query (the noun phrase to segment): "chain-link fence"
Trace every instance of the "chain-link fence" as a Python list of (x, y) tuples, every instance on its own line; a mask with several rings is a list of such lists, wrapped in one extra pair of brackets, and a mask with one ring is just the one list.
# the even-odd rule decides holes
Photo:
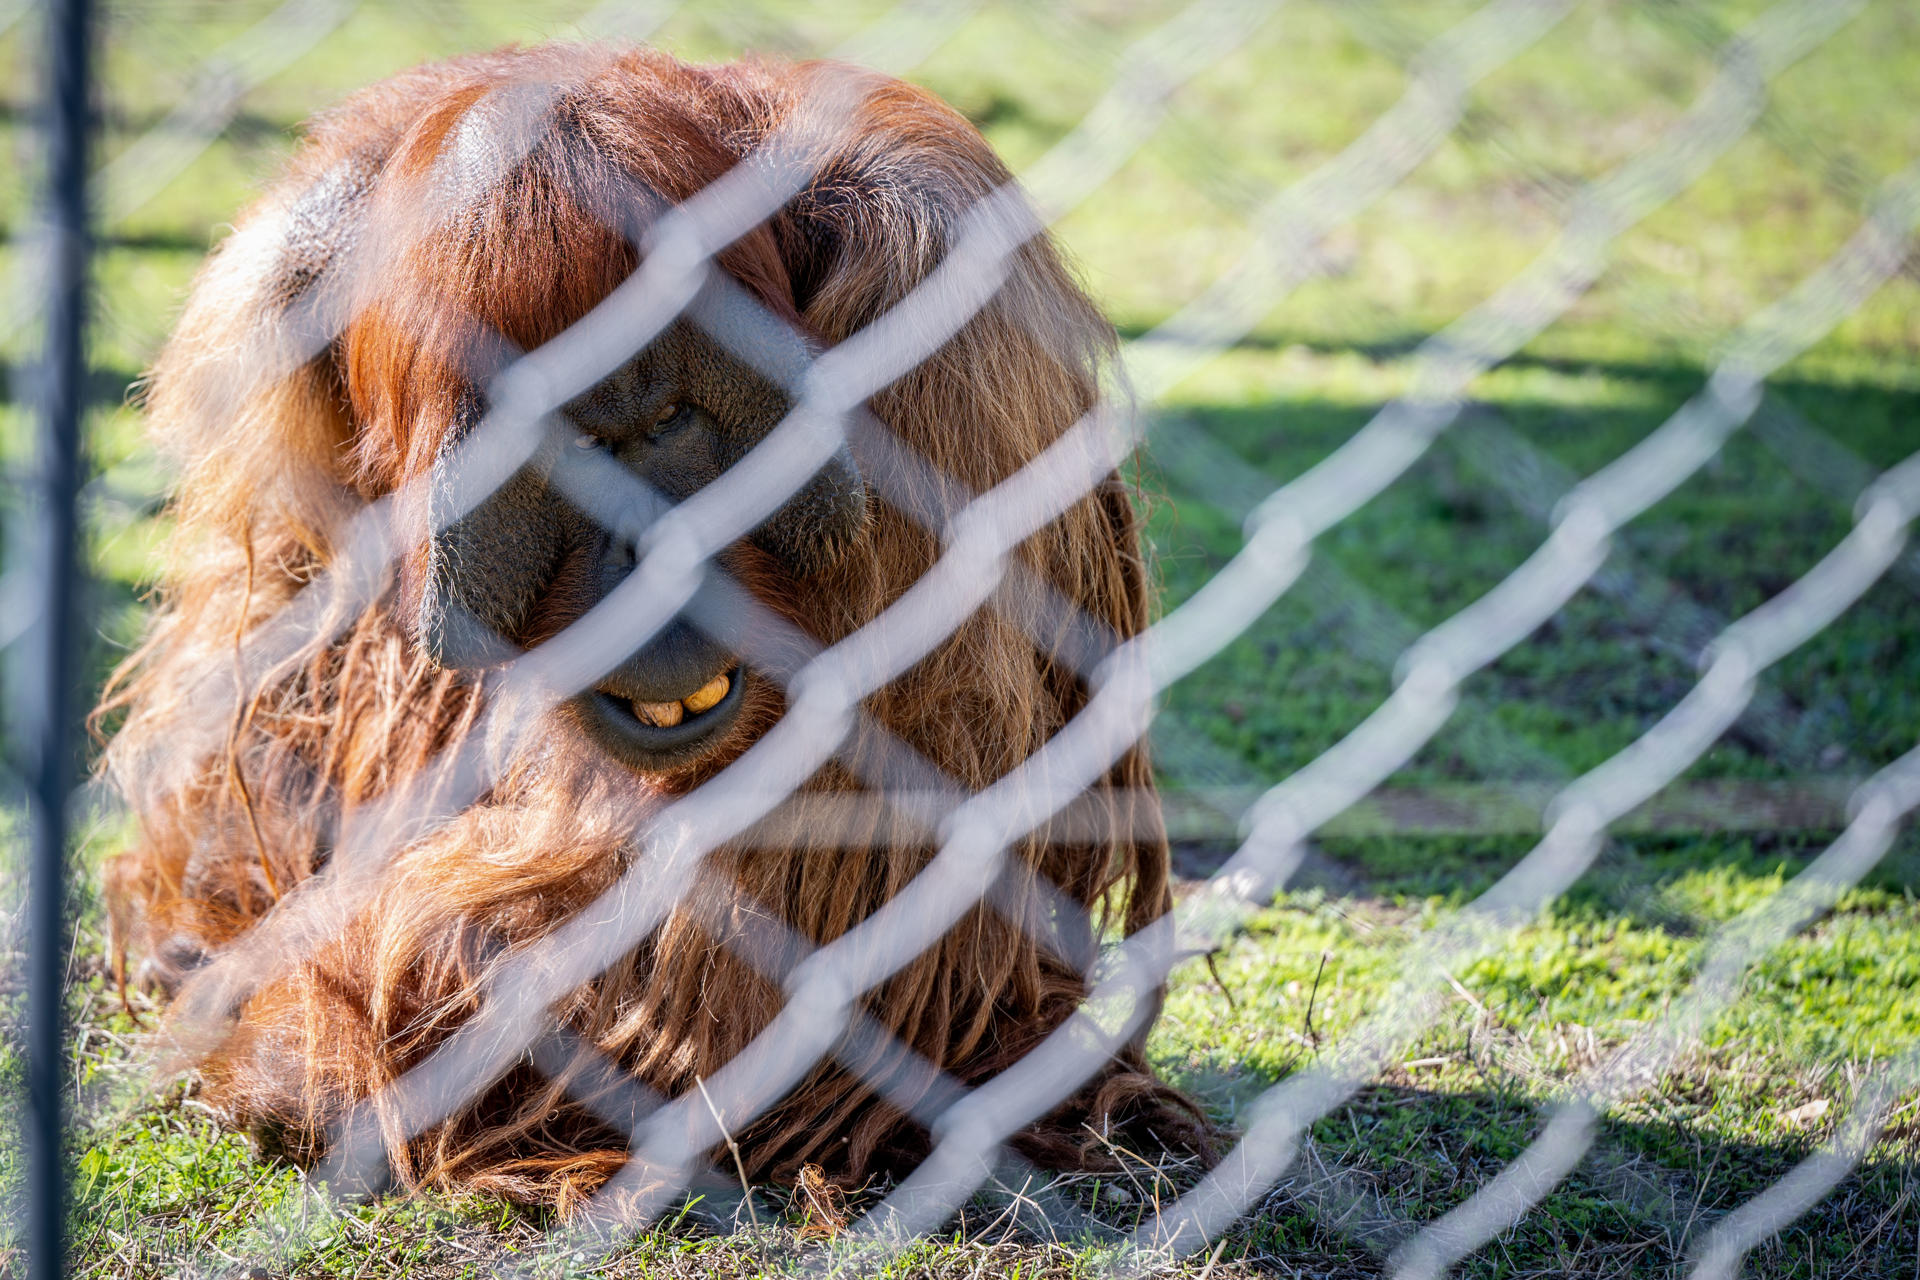
[[(22, 48), (51, 48), (46, 117), (18, 132), (48, 198), (7, 261), (16, 400), (37, 405), (38, 452), (16, 451), (3, 635), (34, 878), (19, 915), (26, 1028), (18, 1232), (42, 1276), (62, 1267), (74, 1153), (70, 886), (98, 874), (67, 857), (89, 633), (174, 625), (111, 707), (136, 844), (182, 840), (180, 861), (143, 863), (146, 880), (241, 884), (219, 900), (239, 921), (147, 966), (178, 988), (166, 1042), (231, 1081), (234, 1026), (267, 1025), (281, 981), (340, 982), (339, 965), (462, 968), (466, 1007), (409, 976), (368, 989), (418, 1007), (363, 1011), (384, 1076), (358, 1075), (318, 1132), (303, 1196), (352, 1200), (506, 1095), (588, 1117), (620, 1154), (564, 1180), (566, 1214), (501, 1269), (603, 1265), (694, 1195), (754, 1212), (753, 1143), (819, 1106), (822, 1134), (884, 1109), (923, 1144), (835, 1224), (830, 1261), (802, 1251), (789, 1265), (880, 1270), (996, 1187), (1023, 1228), (1097, 1242), (1100, 1266), (1207, 1265), (1309, 1158), (1316, 1126), (1395, 1071), (1550, 906), (1578, 892), (1617, 830), (1795, 832), (1820, 852), (1769, 891), (1721, 901), (1675, 996), (1541, 1089), (1539, 1121), (1494, 1173), (1394, 1214), (1370, 1249), (1388, 1274), (1440, 1275), (1538, 1210), (1593, 1151), (1607, 1116), (1671, 1079), (1780, 946), (1833, 909), (1893, 848), (1920, 798), (1920, 753), (1886, 750), (1912, 695), (1909, 526), (1920, 503), (1920, 456), (1870, 463), (1799, 414), (1770, 382), (1868, 307), (1879, 327), (1853, 344), (1899, 366), (1913, 327), (1913, 112), (1843, 164), (1772, 98), (1774, 85), (1846, 41), (1917, 35), (1909, 13), (1829, 0), (1705, 10), (1499, 0), (1473, 10), (1319, 9), (1366, 88), (1364, 128), (1249, 165), (1224, 121), (1313, 105), (1271, 70), (1296, 7), (1220, 0), (1147, 14), (918, 4), (783, 28), (764, 12), (611, 4), (565, 17), (601, 40), (785, 47), (940, 85), (955, 44), (1006, 39), (1007, 27), (1069, 69), (1071, 120), (992, 124), (1024, 109), (994, 91), (952, 95), (1017, 153), (1018, 184), (954, 174), (881, 81), (846, 70), (728, 89), (760, 103), (721, 131), (724, 173), (677, 159), (686, 184), (609, 162), (607, 85), (669, 73), (609, 52), (473, 65), (354, 143), (354, 113), (240, 225), (197, 287), (183, 330), (201, 335), (156, 383), (187, 501), (269, 479), (224, 559), (206, 510), (155, 507), (165, 485), (149, 454), (126, 450), (82, 488), (80, 430), (90, 382), (81, 333), (91, 270), (109, 279), (159, 244), (141, 215), (247, 124), (249, 97), (362, 21), (352, 4), (293, 0), (207, 39), (224, 18), (77, 3), (4, 16)], [(1167, 1159), (1123, 1224), (1050, 1183), (1056, 1153), (1029, 1138), (1138, 1062), (1169, 982), (1194, 957), (1225, 955), (1279, 894), (1330, 861), (1316, 841), (1494, 840), (1501, 864), (1409, 927), (1368, 1007), (1257, 1091), (1241, 1091), (1214, 1150)], [(1462, 263), (1383, 340), (1355, 339), (1377, 380), (1301, 428), (1282, 395), (1216, 421), (1184, 389), (1226, 352), (1338, 378), (1339, 342), (1273, 351), (1275, 310), (1299, 294), (1335, 334), (1355, 308), (1391, 308), (1347, 259), (1428, 214)], [(1732, 468), (1725, 509), (1764, 525), (1788, 509), (1737, 484), (1749, 474), (1730, 442), (1755, 438), (1793, 485), (1852, 510), (1808, 563), (1775, 563), (1764, 548), (1699, 601), (1629, 532), (1706, 474)], [(1704, 1215), (1673, 1250), (1693, 1274), (1724, 1276), (1818, 1202), (1911, 1110), (1917, 1059), (1880, 1055), (1816, 1143)], [(593, 214), (596, 251), (632, 265), (548, 333), (471, 287), (407, 313), (407, 290), (455, 260), (485, 281), (527, 265), (464, 257), (498, 210), (552, 228), (550, 209)], [(463, 893), (521, 894), (492, 831), (544, 823), (550, 848), (603, 848), (569, 898), (488, 937), (443, 935), (395, 961), (356, 922), (395, 918), (394, 896), (494, 859)], [(662, 456), (681, 401), (616, 411), (652, 415), (643, 448), (591, 424), (636, 360), (691, 342), (774, 406), (709, 475), (634, 464)], [(1554, 329), (1650, 333), (1667, 350), (1652, 424), (1621, 433), (1584, 424), (1541, 444), (1487, 378), (1517, 361), (1531, 377), (1599, 377), (1541, 344)], [(1635, 49), (1590, 45), (1595, 31), (1662, 41), (1678, 72), (1669, 109), (1637, 114), (1575, 162), (1503, 115), (1526, 100), (1481, 94), (1529, 56), (1606, 96)], [(692, 965), (768, 996), (692, 1088), (634, 1032), (684, 919), (708, 949)], [(922, 1000), (910, 1017), (889, 997), (941, 957), (1033, 953), (1051, 1000), (1015, 1010), (1026, 1038), (1004, 1053), (928, 1054), (928, 1010), (1004, 1018), (981, 967)], [(544, 621), (499, 548), (535, 545), (555, 507), (602, 531), (619, 569)], [(170, 577), (157, 603), (170, 624), (85, 583), (82, 535), (175, 528), (176, 555), (204, 557), (199, 578)], [(1148, 280), (1117, 284), (1124, 341), (1095, 379), (1054, 292), (1050, 227), (1109, 272), (1134, 257)], [(1724, 225), (1795, 249), (1683, 286), (1600, 288)], [(1768, 676), (1876, 589), (1895, 593), (1825, 662), (1860, 665), (1835, 708)], [(96, 98), (89, 55), (116, 73), (154, 27), (192, 47), (189, 67), (136, 112)], [(1813, 173), (1757, 213), (1723, 189), (1692, 218), (1670, 214), (1743, 146)], [(1554, 628), (1598, 619), (1631, 690), (1563, 691), (1592, 675), (1523, 665)], [(425, 724), (411, 754), (394, 751), (376, 781), (327, 753), (356, 734), (349, 699)], [(422, 619), (398, 693), (321, 686), (388, 641), (370, 618)], [(876, 587), (811, 557), (864, 536), (918, 549), (910, 578)], [(1326, 650), (1364, 670), (1352, 704), (1273, 717), (1327, 670), (1265, 671)], [(619, 752), (565, 753), (596, 697), (645, 774), (671, 779), (611, 800)], [(276, 422), (345, 414), (330, 483), (309, 456), (260, 457)], [(827, 894), (833, 921), (755, 892), (805, 876), (807, 860), (877, 883)], [(1342, 567), (1397, 538), (1421, 623)], [(102, 310), (93, 347), (146, 363), (170, 318)], [(1143, 517), (1165, 599), (1149, 619), (1114, 600)], [(1626, 696), (1630, 733), (1526, 732), (1526, 707), (1555, 702), (1571, 720)], [(725, 649), (681, 692), (633, 675), (636, 654)], [(1914, 1252), (1911, 1201), (1855, 1250), (1862, 1270)], [(436, 377), (465, 388), (435, 444), (365, 438), (427, 420)], [(262, 1212), (265, 1266), (294, 1252), (316, 1219)], [(1242, 229), (1178, 228), (1183, 183)], [(890, 252), (883, 286), (847, 301), (848, 262)], [(183, 883), (125, 890), (154, 917), (193, 898)], [(792, 280), (775, 288), (750, 270), (770, 227)], [(1363, 526), (1410, 489), (1435, 522)], [(1094, 523), (1122, 565), (1063, 563)], [(493, 1118), (506, 1163), (514, 1143), (581, 1146)], [(1015, 649), (1030, 686), (996, 685), (991, 644)], [(829, 582), (851, 602), (829, 616), (794, 603)], [(1910, 441), (1911, 382), (1878, 443)], [(824, 246), (791, 229), (797, 208), (844, 237)], [(1020, 441), (967, 436), (1051, 411)], [(1445, 201), (1493, 200), (1470, 235)], [(693, 769), (697, 727), (734, 745)], [(200, 798), (210, 786), (244, 801), (244, 824)], [(1142, 206), (1133, 223), (1087, 219), (1091, 206)], [(917, 718), (903, 703), (953, 697), (960, 710)], [(947, 752), (938, 733), (980, 732), (985, 747)], [(926, 675), (978, 663), (957, 694)], [(377, 344), (425, 362), (382, 373)], [(1699, 768), (1731, 733), (1735, 767)]]

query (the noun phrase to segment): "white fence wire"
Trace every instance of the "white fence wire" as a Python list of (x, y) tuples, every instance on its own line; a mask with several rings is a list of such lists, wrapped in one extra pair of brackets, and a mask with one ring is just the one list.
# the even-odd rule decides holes
[[(932, 1133), (931, 1154), (858, 1223), (859, 1265), (877, 1267), (1007, 1168), (1007, 1141), (1069, 1097), (1142, 1030), (1174, 965), (1223, 942), (1300, 867), (1311, 836), (1372, 793), (1448, 725), (1468, 679), (1523, 643), (1601, 572), (1617, 533), (1711, 462), (1761, 407), (1768, 377), (1848, 317), (1908, 262), (1920, 209), (1920, 169), (1886, 179), (1868, 220), (1835, 256), (1728, 338), (1704, 386), (1658, 430), (1558, 498), (1545, 542), (1496, 586), (1403, 649), (1390, 698), (1332, 749), (1267, 789), (1245, 816), (1239, 850), (1177, 909), (1106, 951), (1084, 1004), (1013, 1067), (971, 1088), (919, 1057), (863, 1009), (862, 998), (984, 904), (1024, 838), (1062, 822), (1147, 732), (1159, 697), (1259, 621), (1306, 573), (1316, 541), (1392, 487), (1466, 411), (1472, 385), (1575, 307), (1608, 268), (1614, 242), (1694, 183), (1756, 125), (1772, 79), (1821, 47), (1862, 5), (1790, 0), (1767, 10), (1718, 52), (1717, 73), (1681, 118), (1570, 199), (1566, 223), (1540, 258), (1414, 352), (1411, 384), (1335, 451), (1254, 506), (1241, 550), (1185, 602), (1124, 642), (1039, 580), (1017, 551), (1141, 448), (1150, 405), (1246, 334), (1319, 269), (1318, 247), (1428, 161), (1464, 120), (1474, 87), (1553, 29), (1577, 0), (1492, 0), (1413, 57), (1404, 94), (1366, 132), (1299, 181), (1258, 200), (1250, 250), (1162, 324), (1123, 346), (1124, 379), (1044, 452), (991, 489), (967, 493), (872, 418), (868, 399), (936, 354), (1001, 288), (1023, 245), (1094, 195), (1164, 122), (1173, 97), (1286, 11), (1278, 2), (1199, 0), (1123, 52), (1106, 93), (1063, 139), (965, 214), (940, 265), (869, 326), (823, 351), (729, 283), (716, 258), (818, 177), (869, 85), (833, 76), (732, 171), (645, 228), (611, 228), (634, 242), (642, 266), (576, 325), (526, 352), (499, 334), (474, 364), (487, 412), (431, 474), (356, 513), (330, 569), (246, 637), (242, 658), (211, 654), (200, 682), (208, 706), (244, 702), (319, 636), (339, 634), (380, 594), (407, 543), (394, 513), (423, 507), (442, 532), (528, 466), (640, 552), (630, 577), (564, 631), (490, 671), (479, 728), (417, 775), (343, 820), (329, 865), (221, 956), (184, 1019), (211, 1021), (337, 933), (384, 883), (397, 853), (486, 794), (545, 715), (718, 590), (752, 644), (803, 657), (782, 674), (787, 713), (737, 759), (633, 830), (627, 871), (593, 903), (495, 970), (478, 1011), (415, 1066), (339, 1122), (315, 1185), (375, 1185), (396, 1126), (417, 1135), (447, 1121), (521, 1061), (577, 1063), (600, 1055), (548, 1011), (638, 947), (684, 900), (708, 853), (779, 817), (783, 806), (873, 724), (862, 706), (981, 610), (1041, 597), (1048, 627), (1074, 634), (1088, 703), (1021, 766), (975, 793), (897, 740), (877, 798), (919, 821), (935, 854), (879, 911), (816, 947), (764, 911), (757, 934), (728, 944), (786, 996), (782, 1013), (694, 1092), (663, 1099), (602, 1057), (605, 1079), (624, 1083), (625, 1108), (592, 1105), (630, 1138), (630, 1157), (553, 1247), (604, 1250), (671, 1209), (733, 1139), (824, 1062), (838, 1061)], [(1831, 622), (1898, 561), (1920, 502), (1920, 454), (1868, 486), (1851, 533), (1803, 577), (1714, 636), (1697, 683), (1655, 726), (1552, 798), (1541, 841), (1480, 895), (1424, 934), (1389, 999), (1320, 1058), (1261, 1095), (1219, 1166), (1140, 1223), (1131, 1239), (1151, 1265), (1210, 1246), (1287, 1174), (1313, 1121), (1350, 1100), (1438, 1016), (1446, 975), (1500, 945), (1588, 871), (1613, 824), (1684, 773), (1748, 707), (1760, 673)], [(1562, 1088), (1536, 1140), (1506, 1170), (1399, 1246), (1394, 1275), (1436, 1277), (1519, 1220), (1586, 1156), (1606, 1108), (1679, 1057), (1740, 991), (1741, 976), (1871, 870), (1920, 796), (1920, 751), (1860, 787), (1846, 832), (1791, 883), (1714, 934), (1693, 985), (1665, 1020)], [(719, 478), (675, 505), (599, 452), (577, 449), (561, 409), (685, 317), (791, 394), (786, 417)], [(712, 564), (849, 448), (875, 492), (939, 540), (940, 554), (919, 582), (851, 635), (822, 646), (760, 608)], [(481, 100), (492, 135), (521, 141), (437, 185), (444, 207), (409, 208), (361, 232), (308, 297), (221, 369), (209, 402), (244, 406), (336, 339), (406, 248), (512, 172), (550, 127), (554, 93), (535, 89)], [(174, 178), (229, 123), (245, 95), (348, 17), (353, 5), (291, 0), (206, 61), (179, 108), (100, 170), (102, 222), (123, 220)], [(1911, 1054), (1875, 1079), (1832, 1144), (1710, 1229), (1696, 1251), (1700, 1276), (1731, 1275), (1745, 1252), (1809, 1207), (1862, 1157), (1917, 1068)], [(899, 75), (939, 49), (977, 5), (906, 3), (838, 52)], [(672, 17), (672, 7), (607, 4), (580, 21), (584, 31), (636, 39)], [(229, 731), (212, 720), (171, 744), (169, 767), (188, 778)], [(282, 234), (285, 208), (241, 229), (223, 252), (233, 261)], [(1032, 912), (1002, 912), (1046, 949), (1061, 943)], [(1043, 882), (1047, 918), (1085, 913)]]

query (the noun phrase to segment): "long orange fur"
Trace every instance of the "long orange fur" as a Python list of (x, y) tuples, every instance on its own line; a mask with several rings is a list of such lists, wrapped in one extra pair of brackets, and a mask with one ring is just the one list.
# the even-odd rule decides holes
[[(863, 101), (808, 192), (722, 253), (719, 265), (762, 304), (828, 347), (871, 323), (938, 264), (968, 206), (1010, 178), (973, 127), (923, 90), (847, 68), (756, 62), (697, 68), (653, 52), (547, 48), (464, 59), (412, 72), (366, 91), (315, 123), (288, 173), (205, 266), (145, 395), (152, 431), (180, 465), (171, 555), (145, 643), (114, 677), (98, 714), (111, 736), (105, 766), (138, 817), (139, 838), (108, 875), (116, 935), (183, 1008), (198, 1008), (235, 948), (298, 901), (343, 851), (342, 836), (479, 730), (488, 695), (472, 676), (437, 668), (398, 620), (413, 561), (403, 554), (369, 603), (248, 676), (245, 655), (278, 613), (339, 564), (352, 512), (423, 475), (473, 387), (464, 360), (487, 329), (530, 349), (576, 321), (634, 268), (637, 256), (605, 216), (625, 180), (676, 203), (717, 178), (797, 110), (825, 76), (858, 76)], [(195, 1048), (206, 1097), (227, 1117), (305, 1160), (322, 1150), (330, 1125), (419, 1062), (479, 1007), (493, 972), (590, 902), (632, 864), (634, 828), (666, 798), (698, 784), (782, 714), (780, 689), (758, 678), (728, 751), (678, 776), (641, 777), (599, 756), (561, 716), (508, 759), (481, 799), (405, 840), (333, 932), (211, 1002), (226, 1020)], [(897, 892), (932, 855), (926, 834), (870, 816), (857, 834), (826, 823), (716, 850), (680, 908), (621, 961), (553, 1007), (559, 1023), (658, 1092), (677, 1096), (727, 1063), (780, 1009), (781, 992), (733, 946), (771, 915), (817, 945), (843, 934)], [(1104, 834), (1026, 840), (997, 894), (866, 998), (867, 1012), (927, 1059), (969, 1084), (1007, 1067), (1078, 1007), (1102, 929), (1136, 930), (1169, 909), (1168, 859), (1144, 749), (1133, 749), (1106, 778)], [(936, 354), (871, 400), (876, 417), (947, 476), (981, 492), (1031, 460), (1094, 404), (1113, 334), (1043, 235), (1022, 247), (994, 299)], [(1017, 767), (1086, 703), (1089, 691), (1060, 658), (1067, 620), (1017, 627), (1006, 601), (976, 614), (905, 675), (866, 700), (870, 717), (971, 790)], [(549, 1075), (522, 1064), (421, 1135), (388, 1126), (388, 1160), (404, 1183), (470, 1187), (567, 1207), (621, 1167), (627, 1140), (595, 1116), (585, 1065)], [(842, 1065), (825, 1064), (736, 1138), (749, 1175), (782, 1179), (815, 1162), (843, 1181), (909, 1165), (925, 1151), (926, 1134)], [(879, 496), (862, 545), (821, 577), (795, 582), (743, 546), (724, 562), (776, 613), (827, 644), (867, 623), (930, 567), (936, 539)], [(1132, 501), (1116, 474), (1021, 547), (1022, 560), (1067, 599), (1123, 638), (1146, 624), (1149, 588)], [(1209, 1130), (1189, 1104), (1154, 1078), (1137, 1043), (1015, 1145), (1050, 1166), (1099, 1166), (1107, 1157), (1094, 1132), (1131, 1124), (1204, 1151)], [(365, 206), (365, 228), (413, 227), (395, 247), (362, 245), (345, 329), (291, 372), (259, 374), (259, 339), (326, 284), (296, 225), (326, 182)], [(536, 95), (546, 127), (498, 182), (460, 194), (438, 223), (408, 225), (409, 211), (432, 198), (460, 135)], [(1086, 911), (1045, 947), (1008, 919), (1043, 915), (1035, 886), (1043, 877)], [(815, 792), (857, 791), (860, 770), (835, 764), (809, 784)], [(845, 760), (884, 748), (856, 735)]]

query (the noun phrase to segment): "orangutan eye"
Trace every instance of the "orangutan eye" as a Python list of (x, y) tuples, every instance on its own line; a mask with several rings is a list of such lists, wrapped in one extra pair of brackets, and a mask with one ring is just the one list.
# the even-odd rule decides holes
[(670, 402), (659, 410), (648, 433), (650, 437), (658, 437), (675, 429), (685, 421), (690, 415), (689, 407), (681, 402)]

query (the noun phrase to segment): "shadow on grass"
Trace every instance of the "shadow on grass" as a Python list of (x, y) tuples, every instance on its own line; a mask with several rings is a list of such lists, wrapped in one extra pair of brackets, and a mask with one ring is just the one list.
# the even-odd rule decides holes
[[(1299, 1275), (1301, 1268), (1332, 1277), (1388, 1275), (1393, 1251), (1496, 1177), (1538, 1136), (1547, 1118), (1534, 1099), (1507, 1090), (1449, 1092), (1382, 1083), (1362, 1089), (1350, 1103), (1318, 1121), (1284, 1179), (1230, 1235), (1222, 1259), (1239, 1260), (1254, 1274)], [(1465, 1277), (1570, 1276), (1680, 1277), (1714, 1223), (1783, 1177), (1820, 1144), (1830, 1124), (1772, 1143), (1728, 1140), (1666, 1120), (1609, 1118), (1600, 1125), (1593, 1145), (1576, 1168), (1517, 1223), (1465, 1261), (1452, 1274)], [(1746, 1276), (1910, 1278), (1914, 1266), (1920, 1172), (1911, 1124), (1886, 1139), (1865, 1162), (1804, 1216), (1788, 1224), (1748, 1257)], [(1682, 1114), (1690, 1109), (1683, 1082), (1672, 1082), (1675, 1091), (1652, 1104)]]
[[(1286, 886), (1288, 891), (1320, 891), (1327, 896), (1384, 900), (1442, 898), (1458, 903), (1481, 894), (1537, 844), (1538, 836), (1509, 834), (1424, 834), (1361, 836), (1317, 839)], [(1593, 869), (1559, 901), (1569, 907), (1596, 912), (1632, 912), (1670, 932), (1692, 935), (1700, 922), (1647, 916), (1647, 890), (1680, 875), (1720, 866), (1750, 877), (1797, 874), (1839, 835), (1838, 829), (1785, 831), (1684, 831), (1615, 835)], [(1861, 886), (1908, 894), (1920, 881), (1920, 830), (1901, 833), (1889, 850), (1862, 880)], [(1173, 850), (1174, 873), (1180, 881), (1200, 881), (1220, 870), (1239, 848), (1235, 843), (1209, 840), (1176, 843)]]

